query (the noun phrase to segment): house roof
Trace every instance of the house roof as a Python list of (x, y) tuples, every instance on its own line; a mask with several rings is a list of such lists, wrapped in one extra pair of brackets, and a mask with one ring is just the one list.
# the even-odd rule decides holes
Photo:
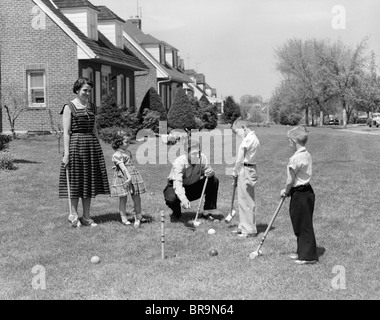
[(113, 12), (110, 9), (105, 6), (97, 6), (97, 7), (99, 11), (98, 16), (98, 20), (103, 21), (113, 20), (117, 20), (123, 23), (125, 23), (125, 20), (122, 19)]
[(98, 11), (97, 7), (93, 5), (90, 1), (84, 0), (54, 0), (54, 3), (60, 8), (76, 8), (89, 7), (93, 9)]
[[(147, 66), (141, 62), (138, 58), (124, 50), (120, 48), (115, 47), (101, 32), (98, 32), (98, 41), (93, 40), (84, 35), (63, 13), (52, 4), (50, 0), (41, 0), (41, 2), (49, 8), (57, 18), (61, 20), (87, 47), (95, 53), (97, 59), (107, 61), (107, 62), (129, 67), (130, 69), (139, 70), (146, 70)], [(55, 0), (54, 1), (58, 7), (58, 2), (63, 2), (63, 1)], [(74, 2), (89, 2), (87, 1), (71, 1)], [(66, 2), (72, 2), (70, 1), (65, 1)]]
[(163, 45), (173, 47), (166, 43), (148, 34), (144, 33), (131, 22), (127, 21), (124, 25), (124, 31), (137, 42), (138, 45), (143, 49), (144, 53), (154, 60), (157, 65), (167, 74), (167, 77), (171, 77), (172, 81), (176, 81), (182, 83), (188, 83), (192, 81), (189, 77), (178, 69), (171, 66), (165, 63), (166, 64), (160, 63), (162, 62), (156, 60), (144, 47), (144, 45), (151, 44)]

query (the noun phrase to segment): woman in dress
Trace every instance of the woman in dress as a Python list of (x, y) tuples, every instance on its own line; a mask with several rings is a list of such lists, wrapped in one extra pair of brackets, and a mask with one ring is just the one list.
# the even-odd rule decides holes
[[(69, 198), (67, 182), (66, 169), (68, 174), (71, 208), (69, 219), (73, 227), (78, 227), (82, 225), (95, 227), (97, 225), (91, 218), (90, 213), (91, 199), (100, 194), (109, 195), (110, 192), (105, 162), (99, 139), (95, 121), (96, 111), (96, 106), (89, 101), (89, 97), (93, 86), (93, 82), (87, 78), (81, 77), (75, 83), (73, 87), (73, 91), (77, 96), (71, 101), (63, 106), (61, 113), (63, 116), (63, 128), (64, 154), (61, 165), (59, 183), (59, 198)], [(79, 219), (78, 208), (79, 198), (82, 198), (83, 212), (83, 217)]]

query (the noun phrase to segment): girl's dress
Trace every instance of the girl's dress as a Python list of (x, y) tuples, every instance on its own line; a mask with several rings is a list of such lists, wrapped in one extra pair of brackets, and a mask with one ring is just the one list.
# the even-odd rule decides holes
[[(131, 152), (128, 150), (125, 151), (119, 148), (112, 156), (112, 160), (115, 165), (113, 168), (114, 172), (113, 181), (111, 191), (111, 196), (116, 197), (121, 197), (126, 196), (129, 194), (134, 195), (138, 195), (146, 192), (146, 188), (143, 180), (139, 172), (133, 164)], [(128, 187), (127, 182), (127, 177), (125, 177), (119, 165), (120, 163), (124, 163), (125, 166), (131, 176), (131, 183)]]
[[(70, 194), (71, 198), (93, 198), (99, 194), (109, 195), (110, 191), (106, 166), (102, 150), (100, 144), (93, 131), (95, 121), (96, 105), (89, 103), (85, 109), (79, 109), (71, 102), (67, 104), (71, 111), (71, 130), (69, 146), (69, 162), (68, 167), (70, 190)], [(59, 182), (59, 198), (68, 198), (66, 174), (66, 170), (63, 163), (61, 163)], [(63, 115), (64, 106), (61, 112)]]

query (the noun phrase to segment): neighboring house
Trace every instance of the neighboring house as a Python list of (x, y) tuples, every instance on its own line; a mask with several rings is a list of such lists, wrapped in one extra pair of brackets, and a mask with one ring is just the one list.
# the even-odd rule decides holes
[[(124, 46), (123, 33), (123, 26), (125, 22), (106, 7), (93, 5), (87, 0), (0, 0), (0, 91), (3, 96), (10, 87), (27, 95), (27, 106), (16, 121), (16, 131), (26, 132), (35, 131), (50, 131), (62, 123), (60, 112), (64, 103), (73, 98), (72, 87), (78, 76), (85, 76), (93, 80), (95, 84), (91, 99), (99, 107), (103, 95), (113, 93), (119, 105), (124, 105), (128, 108), (135, 108), (135, 73), (150, 69)], [(2, 129), (5, 133), (10, 131), (7, 115), (3, 114)]]
[(149, 72), (142, 73), (136, 75), (136, 99), (138, 107), (147, 92), (153, 85), (161, 97), (164, 105), (168, 111), (175, 96), (177, 87), (184, 87), (187, 83), (191, 83), (191, 79), (183, 72), (183, 61), (179, 58), (177, 49), (165, 42), (157, 39), (149, 34), (145, 34), (141, 29), (141, 19), (133, 19), (127, 21), (124, 25), (124, 32), (125, 46), (130, 50), (149, 67)]
[(217, 94), (216, 89), (207, 84), (205, 78), (205, 74), (198, 74), (194, 69), (189, 69), (184, 72), (191, 78), (192, 82), (187, 84), (185, 87), (186, 91), (191, 91), (194, 96), (199, 99), (204, 95), (208, 100), (212, 104), (216, 105), (221, 113), (223, 110), (223, 100), (218, 98), (217, 99)]

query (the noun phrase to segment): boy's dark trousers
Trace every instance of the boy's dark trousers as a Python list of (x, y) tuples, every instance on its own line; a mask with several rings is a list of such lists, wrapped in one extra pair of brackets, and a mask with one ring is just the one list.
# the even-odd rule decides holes
[[(211, 210), (217, 208), (217, 196), (218, 192), (219, 182), (218, 178), (214, 175), (215, 176), (209, 177), (207, 185), (205, 191), (205, 197), (204, 210)], [(169, 180), (167, 185), (164, 190), (164, 195), (166, 204), (173, 212), (174, 216), (179, 217), (181, 216), (181, 205), (180, 201), (175, 193), (173, 186), (173, 181)], [(189, 201), (193, 201), (199, 199), (201, 196), (203, 188), (205, 182), (205, 178), (191, 185), (184, 186), (186, 196)]]
[(291, 196), (289, 212), (294, 232), (297, 238), (297, 249), (298, 259), (307, 261), (314, 260), (318, 260), (316, 241), (313, 226), (313, 215), (315, 199), (314, 191), (310, 185), (306, 185), (292, 188), (290, 192)]

